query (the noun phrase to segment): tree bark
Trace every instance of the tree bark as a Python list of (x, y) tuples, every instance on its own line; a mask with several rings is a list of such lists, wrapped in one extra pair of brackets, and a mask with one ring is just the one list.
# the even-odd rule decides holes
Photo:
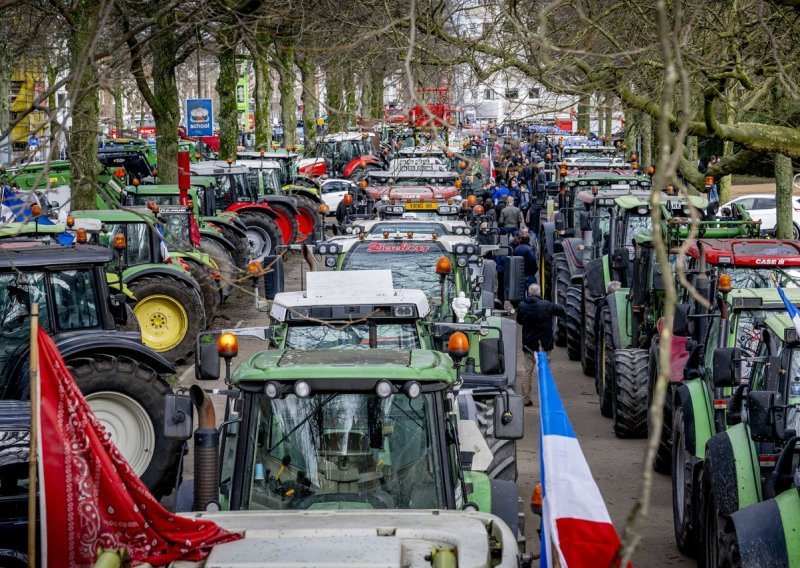
[[(728, 125), (734, 125), (736, 116), (736, 108), (735, 93), (732, 88), (728, 94), (725, 107), (725, 123)], [(728, 175), (720, 177), (719, 184), (719, 191), (720, 203), (726, 203), (731, 199), (732, 177)], [(733, 155), (734, 147), (734, 143), (729, 140), (723, 141), (723, 150), (722, 157), (726, 158)]]
[(345, 66), (344, 76), (346, 122), (345, 128), (348, 129), (351, 127), (355, 126), (356, 106), (356, 89), (355, 74), (352, 65), (349, 64)]
[(582, 95), (579, 100), (577, 112), (577, 130), (579, 131), (590, 132), (591, 105), (591, 99), (589, 95)]
[(151, 47), (153, 58), (152, 70), (154, 103), (151, 107), (156, 127), (156, 149), (158, 160), (158, 174), (160, 183), (169, 184), (178, 184), (177, 162), (178, 144), (177, 133), (180, 120), (180, 109), (179, 94), (175, 71), (177, 66), (176, 57), (179, 46), (174, 30), (168, 21), (156, 27)]
[(343, 130), (344, 119), (343, 118), (343, 108), (344, 104), (341, 71), (338, 69), (327, 68), (326, 73), (326, 96), (327, 118), (327, 131), (333, 133)]
[(777, 215), (776, 234), (776, 238), (781, 239), (789, 239), (793, 238), (793, 222), (792, 218), (793, 206), (791, 201), (792, 195), (792, 187), (793, 171), (791, 158), (782, 154), (774, 154), (774, 168), (776, 184), (776, 211)]
[(72, 122), (69, 138), (69, 146), (71, 165), (71, 209), (95, 209), (98, 168), (97, 164), (99, 111), (98, 84), (95, 67), (90, 52), (97, 22), (97, 6), (85, 0), (81, 9), (74, 12), (71, 20), (72, 28), (67, 40), (71, 71), (75, 74), (68, 87), (69, 91)]
[(613, 113), (613, 94), (608, 93), (605, 98), (605, 130), (603, 134), (606, 141), (610, 141), (612, 137)]
[(294, 49), (293, 45), (282, 43), (276, 43), (276, 66), (279, 76), (279, 83), (278, 87), (280, 95), (281, 113), (281, 121), (283, 125), (283, 146), (289, 148), (297, 145), (297, 116), (296, 111), (297, 105), (295, 97), (295, 82), (296, 78)]
[(114, 128), (120, 137), (121, 135), (124, 124), (122, 104), (122, 90), (118, 79), (115, 79), (113, 85), (114, 109)]
[(303, 106), (302, 117), (306, 145), (316, 139), (316, 124), (318, 104), (317, 95), (316, 68), (316, 64), (314, 60), (310, 55), (304, 54), (296, 54), (296, 61), (301, 75), (302, 93), (301, 97)]
[(272, 122), (270, 114), (270, 105), (273, 88), (271, 73), (271, 58), (269, 54), (269, 45), (272, 39), (266, 34), (258, 34), (254, 41), (247, 42), (247, 47), (251, 54), (255, 73), (254, 102), (254, 113), (255, 147), (269, 152), (272, 147)]
[(641, 151), (639, 156), (639, 161), (640, 167), (649, 164), (653, 164), (653, 120), (651, 116), (641, 112)]
[(235, 32), (225, 33), (221, 31), (217, 39), (220, 46), (217, 56), (220, 68), (216, 88), (218, 94), (220, 107), (218, 117), (220, 128), (220, 148), (219, 155), (221, 159), (236, 158), (239, 134), (238, 113), (236, 98), (237, 71), (236, 60), (236, 47), (238, 40)]
[(373, 68), (370, 72), (370, 86), (369, 114), (370, 118), (377, 119), (383, 119), (384, 113), (384, 79), (385, 75), (383, 70)]

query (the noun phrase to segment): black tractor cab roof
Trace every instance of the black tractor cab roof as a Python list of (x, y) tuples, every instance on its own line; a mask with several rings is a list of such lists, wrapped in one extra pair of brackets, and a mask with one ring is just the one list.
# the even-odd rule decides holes
[(45, 241), (29, 240), (0, 241), (0, 270), (5, 269), (40, 267), (57, 268), (79, 264), (105, 264), (112, 260), (113, 252), (111, 248), (87, 245), (71, 246), (67, 247)]

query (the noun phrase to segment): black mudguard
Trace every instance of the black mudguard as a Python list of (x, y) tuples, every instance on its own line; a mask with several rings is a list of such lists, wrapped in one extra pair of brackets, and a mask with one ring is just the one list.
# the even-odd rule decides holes
[(584, 286), (587, 292), (587, 296), (591, 298), (598, 298), (606, 295), (607, 289), (603, 268), (603, 262), (602, 258), (599, 258), (591, 260), (584, 265)]
[(788, 555), (788, 550), (783, 523), (779, 508), (774, 498), (749, 506), (732, 514), (727, 526), (726, 545), (732, 549), (729, 553), (738, 552), (741, 566), (756, 566), (760, 567), (775, 566), (790, 566), (792, 562)]

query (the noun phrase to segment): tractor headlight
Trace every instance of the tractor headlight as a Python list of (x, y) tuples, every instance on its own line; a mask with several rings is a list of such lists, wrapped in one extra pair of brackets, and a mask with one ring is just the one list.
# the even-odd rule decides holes
[(387, 380), (382, 380), (377, 383), (375, 390), (376, 394), (379, 398), (386, 398), (392, 394), (394, 390), (392, 384)]
[(294, 384), (294, 394), (299, 398), (305, 398), (309, 396), (310, 392), (310, 386), (307, 382), (303, 381), (299, 381)]
[(328, 249), (327, 245), (323, 244), (318, 247), (318, 253), (322, 255), (324, 255), (327, 253)]
[(353, 232), (353, 227), (349, 226), (345, 228), (345, 233), (348, 234), (352, 234)]
[(270, 381), (265, 385), (264, 390), (265, 395), (269, 398), (272, 399), (278, 398), (281, 394), (282, 390), (282, 386), (279, 382), (275, 381)]
[(466, 254), (471, 255), (472, 255), (476, 254), (476, 250), (474, 246), (472, 245), (467, 245), (465, 248), (465, 250)]
[(468, 263), (468, 259), (467, 258), (463, 256), (459, 256), (456, 262), (458, 267), (466, 267)]
[(336, 265), (336, 257), (332, 256), (327, 256), (325, 259), (325, 266), (331, 268), (335, 267)]
[(465, 249), (464, 245), (457, 245), (455, 248), (454, 252), (458, 255), (464, 254), (465, 250)]
[(403, 386), (403, 391), (406, 396), (411, 399), (417, 398), (421, 392), (421, 385), (416, 381), (407, 381)]

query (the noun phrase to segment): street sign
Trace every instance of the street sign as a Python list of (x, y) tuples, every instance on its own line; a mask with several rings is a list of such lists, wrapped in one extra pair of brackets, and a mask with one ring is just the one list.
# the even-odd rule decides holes
[(29, 149), (33, 150), (38, 148), (40, 144), (40, 140), (39, 139), (36, 135), (31, 135), (28, 139), (28, 143)]
[(188, 137), (209, 136), (213, 136), (213, 103), (212, 99), (187, 99), (186, 104), (186, 111), (187, 133)]

